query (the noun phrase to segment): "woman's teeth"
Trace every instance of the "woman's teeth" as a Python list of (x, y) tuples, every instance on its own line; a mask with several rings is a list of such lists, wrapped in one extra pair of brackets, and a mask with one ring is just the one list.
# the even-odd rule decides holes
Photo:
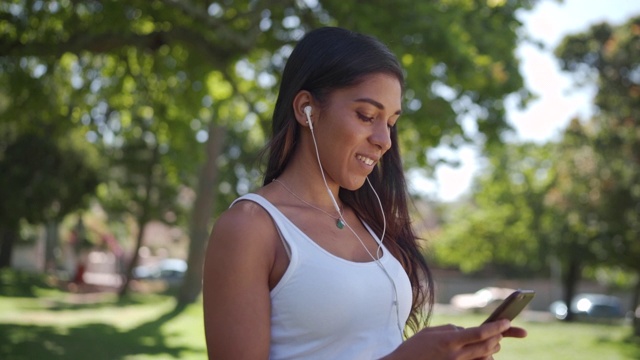
[(356, 157), (361, 161), (365, 163), (365, 164), (370, 166), (373, 165), (374, 161), (375, 160), (359, 155)]

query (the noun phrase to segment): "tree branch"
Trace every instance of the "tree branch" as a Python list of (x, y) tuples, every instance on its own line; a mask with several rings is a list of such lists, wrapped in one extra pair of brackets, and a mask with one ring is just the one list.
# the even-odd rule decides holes
[(144, 50), (155, 51), (166, 44), (182, 43), (203, 55), (214, 63), (226, 64), (228, 60), (237, 54), (246, 53), (247, 49), (240, 44), (229, 41), (212, 42), (200, 33), (183, 28), (174, 28), (169, 31), (159, 31), (144, 35), (136, 34), (111, 33), (95, 34), (87, 33), (77, 34), (66, 41), (58, 43), (32, 42), (25, 44), (19, 41), (12, 41), (5, 39), (0, 39), (0, 56), (21, 57), (29, 56), (42, 57), (59, 57), (67, 52), (78, 54), (85, 52), (90, 52), (95, 54), (110, 53), (125, 47), (134, 47)]

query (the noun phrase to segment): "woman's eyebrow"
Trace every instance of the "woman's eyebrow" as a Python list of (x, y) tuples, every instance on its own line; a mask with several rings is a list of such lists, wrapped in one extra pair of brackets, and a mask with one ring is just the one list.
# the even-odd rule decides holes
[[(354, 102), (363, 102), (368, 103), (376, 107), (381, 110), (383, 110), (385, 109), (384, 105), (377, 101), (370, 98), (357, 98), (359, 99), (355, 99)], [(397, 110), (395, 113), (395, 115), (400, 115), (402, 112), (402, 110)]]

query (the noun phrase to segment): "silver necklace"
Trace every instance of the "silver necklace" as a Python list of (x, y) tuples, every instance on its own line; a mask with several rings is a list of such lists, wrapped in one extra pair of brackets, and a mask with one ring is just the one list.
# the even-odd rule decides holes
[(296, 198), (305, 204), (317, 210), (322, 212), (330, 217), (336, 221), (336, 227), (339, 229), (343, 229), (345, 225), (342, 219), (343, 210), (341, 208), (337, 217), (322, 209), (306, 201), (300, 197), (285, 185), (283, 182), (276, 178), (273, 181), (278, 183), (291, 194)]

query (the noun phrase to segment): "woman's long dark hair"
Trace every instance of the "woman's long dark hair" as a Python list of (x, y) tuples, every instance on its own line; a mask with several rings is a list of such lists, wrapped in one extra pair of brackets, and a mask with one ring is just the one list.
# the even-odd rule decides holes
[[(264, 181), (265, 186), (283, 172), (297, 146), (300, 130), (293, 113), (293, 99), (302, 90), (309, 91), (321, 106), (328, 94), (335, 90), (356, 85), (368, 75), (382, 73), (396, 77), (404, 88), (404, 75), (397, 59), (384, 44), (372, 37), (340, 28), (326, 27), (309, 32), (296, 46), (291, 54), (285, 67), (273, 116), (272, 137), (266, 148), (269, 155)], [(401, 263), (409, 276), (413, 292), (413, 302), (408, 325), (411, 330), (416, 331), (428, 322), (434, 301), (433, 282), (431, 273), (417, 243), (418, 239), (411, 226), (408, 208), (408, 193), (397, 140), (397, 133), (394, 126), (391, 132), (392, 146), (383, 156), (376, 168), (369, 176), (372, 186), (376, 189), (386, 213), (387, 227), (384, 244)], [(381, 235), (384, 221), (375, 195), (370, 187), (366, 185), (354, 191), (341, 189), (339, 195), (341, 200), (352, 208), (358, 216), (377, 233)], [(423, 309), (427, 309), (426, 316), (422, 316)]]

